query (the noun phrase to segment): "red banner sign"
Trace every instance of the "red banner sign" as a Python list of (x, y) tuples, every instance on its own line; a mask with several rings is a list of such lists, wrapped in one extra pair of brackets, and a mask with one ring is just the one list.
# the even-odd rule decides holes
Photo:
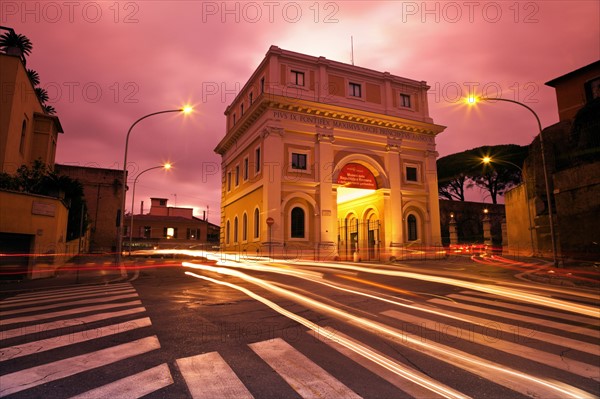
[(337, 183), (345, 186), (345, 187), (377, 190), (377, 184), (374, 176), (370, 170), (361, 164), (353, 163), (347, 163), (341, 170), (338, 176)]

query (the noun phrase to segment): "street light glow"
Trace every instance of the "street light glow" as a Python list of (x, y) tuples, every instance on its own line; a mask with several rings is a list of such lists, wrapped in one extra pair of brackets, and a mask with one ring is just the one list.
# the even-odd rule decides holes
[(486, 156), (482, 158), (482, 162), (485, 164), (490, 164), (492, 160), (491, 157), (487, 156)]
[(187, 115), (193, 112), (193, 107), (190, 105), (186, 105), (181, 109), (181, 113), (182, 112)]
[(163, 168), (166, 170), (168, 170), (172, 168), (172, 164), (167, 162), (167, 164), (166, 162), (163, 166)]
[(469, 95), (465, 100), (466, 103), (470, 105), (472, 105), (476, 104), (479, 100), (476, 96), (472, 95)]

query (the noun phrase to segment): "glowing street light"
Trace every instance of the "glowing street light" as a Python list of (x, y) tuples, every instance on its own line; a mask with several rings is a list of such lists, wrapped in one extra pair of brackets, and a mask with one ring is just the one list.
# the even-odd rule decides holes
[(130, 225), (129, 238), (129, 256), (131, 256), (132, 246), (133, 229), (134, 223), (134, 206), (135, 190), (136, 184), (141, 175), (149, 171), (157, 169), (163, 169), (167, 171), (171, 169), (172, 165), (170, 163), (166, 163), (163, 165), (156, 166), (144, 170), (138, 174), (134, 180), (132, 192), (131, 205)]
[(529, 204), (528, 185), (527, 187), (526, 177), (524, 172), (521, 167), (509, 161), (503, 160), (494, 160), (488, 156), (484, 156), (481, 161), (485, 164), (490, 164), (493, 162), (503, 163), (511, 165), (516, 168), (520, 171), (525, 189), (526, 207), (527, 207), (528, 219), (532, 256), (535, 254), (535, 250), (533, 236), (533, 229), (531, 211)]
[(126, 137), (124, 157), (123, 168), (123, 188), (120, 202), (121, 208), (118, 215), (117, 222), (117, 235), (116, 262), (121, 268), (121, 275), (125, 277), (126, 273), (121, 264), (122, 253), (123, 233), (122, 222), (125, 210), (127, 179), (127, 159), (130, 135), (133, 129), (138, 123), (147, 118), (157, 115), (168, 113), (182, 113), (185, 115), (192, 113), (193, 109), (190, 105), (185, 105), (184, 107), (176, 109), (166, 110), (156, 112), (148, 114), (136, 120), (130, 127), (127, 133)]
[(540, 145), (542, 164), (544, 179), (548, 212), (548, 216), (550, 228), (551, 241), (552, 245), (553, 261), (554, 266), (558, 267), (557, 250), (554, 229), (553, 215), (552, 210), (551, 196), (546, 164), (542, 128), (540, 120), (538, 116), (534, 110), (528, 106), (520, 102), (513, 100), (501, 98), (497, 98), (477, 97), (473, 95), (469, 95), (465, 100), (468, 105), (474, 105), (479, 102), (484, 101), (501, 101), (516, 104), (525, 108), (533, 114), (536, 120), (538, 127), (540, 141)]

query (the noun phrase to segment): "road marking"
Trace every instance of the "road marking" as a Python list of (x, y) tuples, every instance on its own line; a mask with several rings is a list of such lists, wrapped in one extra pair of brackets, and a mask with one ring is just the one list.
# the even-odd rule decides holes
[(6, 309), (24, 306), (39, 305), (43, 303), (49, 303), (67, 300), (73, 298), (77, 298), (79, 299), (97, 297), (108, 295), (114, 295), (132, 293), (137, 292), (132, 288), (121, 288), (117, 290), (105, 291), (82, 293), (74, 293), (38, 299), (26, 299), (10, 302), (0, 301), (0, 309)]
[[(506, 340), (498, 338), (499, 333), (508, 333), (512, 337), (516, 336), (516, 330), (506, 329), (507, 325), (490, 320), (471, 317), (469, 322), (476, 325), (469, 328), (463, 328), (459, 326), (440, 323), (406, 313), (402, 313), (394, 310), (380, 312), (382, 314), (411, 324), (411, 327), (402, 329), (407, 335), (411, 335), (424, 341), (428, 341), (428, 335), (433, 342), (446, 340), (453, 343), (458, 340), (462, 340), (480, 345), (543, 364), (575, 374), (589, 378), (597, 378), (600, 374), (600, 368), (596, 366), (533, 348)], [(523, 337), (515, 337), (515, 339), (523, 339)]]
[(132, 285), (129, 283), (120, 283), (122, 284), (98, 285), (92, 285), (74, 288), (58, 289), (48, 289), (47, 290), (24, 294), (19, 294), (13, 297), (3, 300), (2, 303), (14, 302), (26, 299), (33, 299), (45, 297), (51, 297), (55, 295), (74, 294), (78, 293), (101, 292), (106, 292), (111, 290), (115, 290), (128, 288), (133, 289)]
[(75, 332), (69, 334), (26, 343), (4, 348), (0, 348), (0, 362), (16, 358), (46, 351), (87, 341), (126, 332), (151, 325), (151, 320), (147, 317), (116, 324)]
[[(412, 397), (419, 398), (461, 398), (468, 399), (469, 397), (444, 385), (431, 377), (400, 363), (396, 360), (381, 353), (368, 346), (361, 343), (338, 331), (325, 327), (320, 331), (307, 330), (307, 333), (319, 340), (391, 384)], [(437, 385), (437, 391), (430, 388)], [(365, 359), (372, 360), (365, 363)]]
[(0, 397), (2, 397), (41, 385), (116, 362), (161, 348), (157, 336), (152, 336), (93, 352), (34, 367), (2, 376), (2, 383), (0, 387)]
[(267, 363), (303, 398), (362, 398), (330, 374), (280, 338), (275, 339), (251, 344), (247, 345)]
[(84, 307), (62, 311), (60, 311), (49, 313), (26, 316), (0, 320), (0, 326), (2, 326), (19, 323), (36, 321), (58, 317), (100, 310), (130, 306), (137, 306), (141, 305), (141, 301), (138, 300), (124, 303), (118, 303), (101, 305)]
[(31, 307), (27, 307), (5, 311), (0, 311), (0, 317), (4, 317), (10, 315), (39, 311), (58, 308), (70, 306), (83, 305), (98, 303), (105, 303), (119, 300), (124, 299), (128, 299), (138, 297), (137, 293), (133, 292), (128, 294), (108, 296), (104, 296), (99, 298), (93, 298), (69, 302), (67, 301), (62, 301), (58, 303), (47, 305)]
[(174, 383), (168, 365), (164, 362), (163, 364), (97, 388), (75, 396), (69, 399), (87, 399), (106, 398), (135, 399), (140, 398)]
[(212, 352), (204, 354), (185, 358), (176, 359), (176, 362), (194, 399), (232, 398), (233, 399), (252, 399), (253, 397), (231, 368), (217, 352)]
[[(507, 303), (493, 300), (489, 300), (465, 295), (456, 294), (452, 294), (447, 296), (460, 300), (465, 300), (481, 304), (490, 305), (497, 307), (507, 308), (511, 310), (515, 310), (546, 316), (568, 320), (580, 323), (589, 324), (596, 326), (600, 326), (600, 320), (571, 314), (561, 313), (549, 310), (534, 308), (527, 306), (518, 305), (513, 303)], [(485, 294), (476, 293), (476, 295), (483, 295)], [(489, 297), (493, 297), (491, 294)]]
[(143, 306), (135, 308), (119, 311), (94, 314), (73, 319), (62, 320), (40, 324), (32, 325), (4, 331), (0, 331), (0, 341), (26, 335), (39, 333), (58, 329), (71, 327), (108, 319), (140, 313), (147, 311)]
[[(599, 332), (588, 330), (583, 328), (570, 326), (565, 324), (521, 315), (497, 310), (459, 303), (442, 302), (436, 299), (427, 302), (436, 303), (455, 308), (478, 312), (483, 312), (488, 315), (492, 315), (526, 322), (535, 325), (540, 325), (540, 321), (543, 321), (542, 325), (546, 327), (550, 327), (568, 332), (575, 332), (579, 334), (589, 335), (593, 337), (597, 338)], [(534, 339), (546, 342), (554, 343), (561, 346), (592, 354), (598, 357), (600, 349), (597, 344), (592, 344), (561, 336), (536, 330)], [(484, 324), (490, 325), (491, 323), (498, 328), (515, 333), (528, 329), (521, 326), (509, 324), (481, 318)], [(458, 315), (450, 311), (444, 311), (448, 315)], [(476, 315), (471, 318), (475, 319)]]

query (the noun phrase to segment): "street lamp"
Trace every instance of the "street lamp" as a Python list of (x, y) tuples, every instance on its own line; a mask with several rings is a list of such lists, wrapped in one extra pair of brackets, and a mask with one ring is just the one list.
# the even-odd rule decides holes
[(132, 241), (133, 233), (134, 211), (134, 204), (135, 190), (136, 184), (141, 175), (149, 171), (161, 168), (165, 170), (169, 170), (173, 166), (169, 163), (153, 167), (144, 170), (138, 174), (134, 180), (132, 192), (131, 205), (130, 227), (129, 236), (129, 256), (131, 256)]
[(122, 182), (123, 180), (123, 188), (120, 201), (121, 208), (119, 211), (117, 226), (117, 239), (116, 258), (116, 262), (121, 268), (121, 272), (122, 276), (126, 276), (126, 273), (121, 264), (123, 235), (122, 228), (123, 223), (122, 220), (124, 215), (126, 195), (127, 179), (127, 159), (129, 138), (133, 128), (141, 121), (152, 116), (168, 113), (174, 113), (176, 112), (186, 114), (192, 113), (193, 109), (191, 106), (187, 105), (182, 108), (160, 111), (148, 114), (136, 120), (130, 127), (127, 133), (126, 137), (124, 157)]
[(513, 100), (501, 98), (496, 98), (478, 97), (471, 95), (466, 100), (466, 104), (473, 105), (480, 101), (503, 101), (519, 105), (530, 111), (534, 116), (538, 126), (540, 141), (540, 145), (542, 164), (547, 201), (548, 215), (552, 247), (553, 259), (553, 265), (558, 268), (557, 249), (555, 237), (551, 196), (548, 176), (545, 157), (544, 145), (541, 122), (538, 116), (534, 110), (528, 106), (520, 102)]
[(484, 164), (491, 164), (492, 162), (496, 162), (508, 164), (518, 169), (521, 173), (525, 187), (526, 206), (527, 208), (530, 237), (531, 248), (532, 252), (532, 257), (535, 253), (535, 250), (533, 238), (533, 227), (532, 223), (531, 210), (529, 204), (529, 199), (527, 182), (525, 176), (525, 174), (521, 167), (509, 161), (503, 160), (493, 160), (490, 156), (486, 156), (481, 159)]

